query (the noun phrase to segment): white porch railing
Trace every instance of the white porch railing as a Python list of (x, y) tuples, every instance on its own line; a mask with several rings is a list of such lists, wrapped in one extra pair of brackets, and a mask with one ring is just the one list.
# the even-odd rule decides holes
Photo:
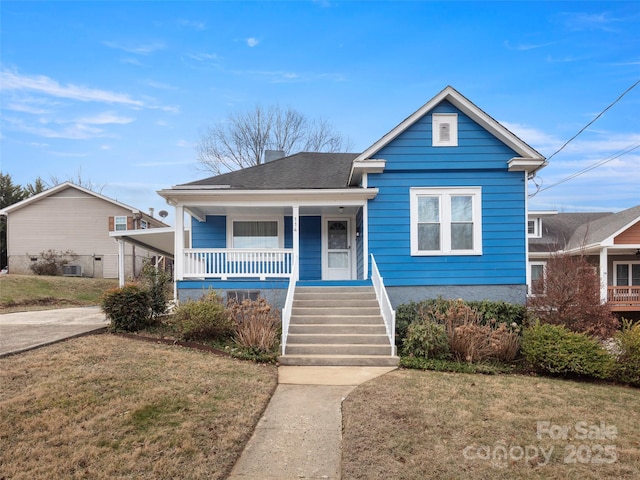
[(288, 336), (288, 332), (292, 311), (294, 295), (298, 274), (298, 263), (297, 258), (294, 258), (292, 270), (292, 274), (290, 278), (285, 304), (282, 313), (282, 332), (281, 349), (282, 355), (285, 355), (286, 345)]
[(387, 334), (391, 347), (391, 355), (396, 356), (395, 333), (395, 326), (396, 314), (388, 297), (384, 284), (373, 255), (371, 253), (371, 262), (372, 270), (371, 275), (372, 281), (378, 302), (381, 308), (381, 313), (384, 321)]
[(230, 278), (248, 278), (257, 277), (261, 279), (281, 277), (286, 279), (292, 275), (292, 265), (293, 249), (270, 249), (256, 250), (234, 249), (184, 249), (183, 278), (219, 278), (223, 280)]

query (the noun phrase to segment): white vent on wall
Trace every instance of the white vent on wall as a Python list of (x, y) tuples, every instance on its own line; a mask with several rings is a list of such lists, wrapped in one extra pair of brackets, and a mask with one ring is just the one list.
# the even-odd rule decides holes
[(67, 265), (63, 266), (63, 276), (82, 276), (82, 269), (80, 265)]
[(452, 114), (447, 113), (447, 114), (434, 113), (432, 116), (432, 130), (433, 146), (435, 147), (458, 146), (458, 115), (454, 113)]

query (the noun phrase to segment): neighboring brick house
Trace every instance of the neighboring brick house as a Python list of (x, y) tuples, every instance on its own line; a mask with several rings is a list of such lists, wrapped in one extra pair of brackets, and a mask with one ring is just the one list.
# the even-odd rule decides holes
[[(30, 266), (41, 258), (41, 253), (51, 250), (58, 252), (72, 251), (74, 255), (64, 272), (68, 275), (102, 278), (118, 278), (118, 243), (109, 235), (109, 231), (164, 228), (168, 225), (144, 212), (70, 182), (66, 182), (0, 210), (0, 214), (7, 217), (7, 245), (9, 273), (14, 274), (32, 274)], [(140, 273), (144, 259), (152, 257), (155, 253), (142, 247), (129, 244), (125, 250), (125, 277), (135, 277)]]

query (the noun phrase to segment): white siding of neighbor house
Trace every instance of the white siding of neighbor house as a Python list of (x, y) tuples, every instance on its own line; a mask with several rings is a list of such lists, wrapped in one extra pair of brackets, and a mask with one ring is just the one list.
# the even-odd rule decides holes
[[(118, 255), (118, 246), (115, 240), (109, 236), (109, 217), (118, 216), (133, 216), (131, 211), (118, 205), (74, 188), (67, 188), (23, 207), (10, 213), (7, 219), (7, 243), (9, 259), (9, 272), (14, 273), (30, 274), (29, 265), (33, 263), (31, 259), (48, 250), (63, 251), (71, 250), (78, 256), (70, 263), (82, 265), (83, 276), (112, 276), (109, 268), (103, 269), (104, 255)], [(132, 275), (132, 261), (133, 247), (126, 244), (126, 276)], [(136, 258), (153, 255), (140, 247), (135, 247)], [(142, 263), (139, 258), (136, 265)]]

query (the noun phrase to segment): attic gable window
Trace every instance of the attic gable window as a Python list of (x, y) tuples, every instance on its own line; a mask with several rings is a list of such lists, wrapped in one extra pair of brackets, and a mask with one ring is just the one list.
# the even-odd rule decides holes
[(458, 144), (458, 118), (457, 114), (440, 114), (434, 113), (432, 116), (432, 144), (434, 147), (457, 146)]
[(527, 233), (529, 238), (541, 238), (541, 218), (537, 217), (528, 220), (527, 225)]

